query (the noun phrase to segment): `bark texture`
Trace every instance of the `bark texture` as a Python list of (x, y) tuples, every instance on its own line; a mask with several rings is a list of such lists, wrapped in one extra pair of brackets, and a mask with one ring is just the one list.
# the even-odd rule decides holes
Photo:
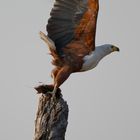
[(65, 100), (63, 99), (60, 88), (57, 92), (56, 95), (53, 96), (49, 94), (47, 94), (47, 91), (51, 91), (52, 90), (52, 86), (42, 85), (41, 86), (34, 88), (39, 92), (37, 93), (41, 93), (41, 95), (39, 99), (38, 110), (36, 115), (35, 126), (35, 133), (34, 140), (65, 140), (65, 134), (68, 122), (68, 106)]

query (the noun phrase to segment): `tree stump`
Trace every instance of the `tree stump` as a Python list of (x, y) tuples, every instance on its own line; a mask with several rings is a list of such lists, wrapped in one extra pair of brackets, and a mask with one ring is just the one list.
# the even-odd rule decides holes
[(34, 140), (65, 140), (65, 134), (68, 122), (68, 112), (69, 112), (67, 103), (64, 100), (61, 93), (61, 92), (60, 88), (55, 95), (47, 94), (47, 91), (52, 91), (53, 87), (48, 85), (41, 85), (35, 88), (39, 94), (40, 92), (41, 94), (41, 95), (39, 99), (38, 110), (36, 115), (35, 126), (35, 133)]

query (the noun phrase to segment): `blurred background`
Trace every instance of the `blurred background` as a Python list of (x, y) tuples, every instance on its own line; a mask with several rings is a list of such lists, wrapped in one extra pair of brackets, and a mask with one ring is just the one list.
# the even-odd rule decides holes
[[(66, 140), (136, 140), (140, 139), (140, 92), (140, 53), (139, 39), (140, 35), (140, 20), (139, 15), (140, 11), (139, 7), (140, 1), (136, 0), (131, 1), (125, 0), (118, 0), (114, 1), (110, 0), (105, 0), (100, 2), (100, 10), (98, 18), (97, 34), (96, 39), (96, 44), (99, 45), (106, 43), (112, 43), (120, 48), (120, 53), (114, 53), (107, 57), (93, 70), (88, 72), (73, 74), (61, 87), (64, 98), (69, 105), (69, 122), (66, 135)], [(36, 92), (33, 87), (37, 85), (41, 82), (45, 84), (50, 84), (52, 81), (50, 77), (51, 68), (53, 68), (50, 62), (51, 60), (48, 49), (44, 43), (39, 37), (39, 30), (45, 32), (45, 28), (53, 2), (53, 0), (29, 0), (23, 0), (1, 1), (0, 2), (0, 139), (3, 140), (29, 140), (33, 138), (34, 132), (34, 122), (37, 109), (39, 95), (36, 95)]]

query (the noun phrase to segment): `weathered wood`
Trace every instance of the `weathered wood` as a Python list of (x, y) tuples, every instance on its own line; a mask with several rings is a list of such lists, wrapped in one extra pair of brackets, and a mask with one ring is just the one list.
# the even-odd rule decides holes
[(38, 110), (36, 115), (35, 126), (35, 133), (34, 140), (65, 140), (65, 134), (68, 122), (68, 106), (66, 102), (62, 97), (61, 91), (59, 88), (55, 96), (53, 96), (49, 94), (47, 94), (47, 91), (51, 91), (52, 90), (52, 86), (41, 85), (41, 86), (34, 88), (39, 92), (37, 93), (42, 93), (39, 99)]

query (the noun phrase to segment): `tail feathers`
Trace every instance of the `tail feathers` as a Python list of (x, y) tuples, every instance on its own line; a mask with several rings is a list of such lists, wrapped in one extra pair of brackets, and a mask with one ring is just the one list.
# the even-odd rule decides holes
[(56, 49), (54, 42), (46, 35), (42, 32), (40, 30), (40, 34), (39, 32), (40, 36), (40, 38), (44, 41), (46, 41), (44, 42), (48, 45), (49, 49), (53, 50), (57, 50)]
[(58, 67), (62, 67), (63, 65), (63, 63), (59, 60), (61, 59), (53, 59), (51, 63), (53, 63), (51, 64)]
[(62, 67), (63, 65), (63, 60), (62, 60), (60, 56), (59, 58), (59, 56), (56, 52), (55, 50), (50, 49), (51, 53), (50, 53), (52, 56), (53, 57), (52, 64), (58, 67)]

